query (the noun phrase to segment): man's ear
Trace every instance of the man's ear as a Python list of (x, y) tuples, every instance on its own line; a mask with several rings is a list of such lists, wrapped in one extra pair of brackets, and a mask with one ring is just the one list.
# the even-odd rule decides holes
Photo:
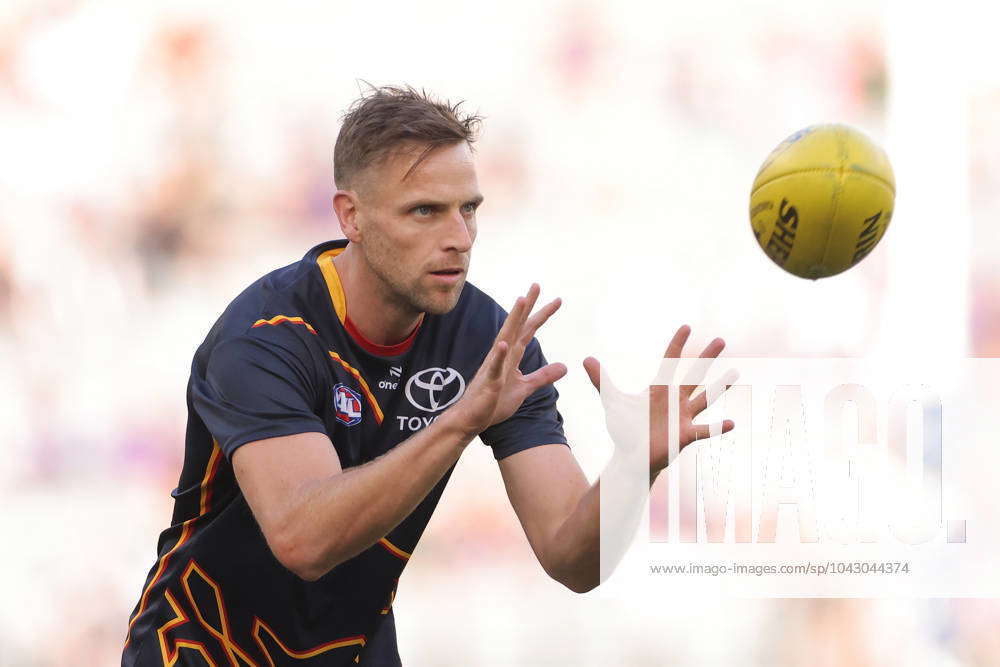
[(358, 200), (356, 192), (352, 190), (337, 190), (332, 201), (334, 210), (337, 216), (342, 231), (346, 239), (350, 242), (359, 242), (361, 238), (361, 234), (357, 221), (357, 216), (358, 210), (357, 206)]

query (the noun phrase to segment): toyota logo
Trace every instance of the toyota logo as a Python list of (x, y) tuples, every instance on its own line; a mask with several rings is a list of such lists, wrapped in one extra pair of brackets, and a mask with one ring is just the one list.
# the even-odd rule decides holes
[(453, 404), (464, 394), (465, 384), (463, 376), (452, 368), (440, 368), (436, 367), (423, 370), (410, 377), (405, 387), (405, 395), (413, 406), (426, 412), (438, 412)]

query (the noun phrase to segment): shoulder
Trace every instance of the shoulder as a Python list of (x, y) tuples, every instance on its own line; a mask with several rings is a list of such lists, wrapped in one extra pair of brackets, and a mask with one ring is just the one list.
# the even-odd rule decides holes
[(317, 331), (327, 331), (336, 323), (331, 296), (324, 279), (322, 265), (345, 247), (346, 241), (340, 239), (322, 243), (312, 248), (299, 260), (261, 276), (242, 291), (228, 306), (213, 329), (218, 337), (223, 339), (257, 330), (266, 337), (269, 330), (291, 331), (298, 335), (318, 336)]
[(308, 277), (307, 272), (300, 261), (266, 274), (252, 283), (230, 302), (217, 323), (220, 336), (225, 337), (246, 334), (262, 327), (277, 327), (281, 325), (296, 325), (311, 333), (315, 334), (315, 328), (311, 322), (308, 305), (301, 297), (303, 283)]
[(255, 393), (266, 393), (274, 395), (290, 387), (306, 390), (310, 395), (319, 391), (325, 382), (327, 365), (322, 346), (314, 342), (315, 335), (307, 331), (303, 325), (283, 323), (271, 324), (266, 321), (262, 326), (252, 327), (244, 333), (207, 342), (198, 350), (191, 376), (203, 379), (233, 395), (247, 395)]
[(231, 350), (241, 349), (245, 352), (250, 349), (279, 351), (306, 361), (322, 351), (315, 320), (318, 309), (310, 306), (308, 296), (309, 266), (302, 260), (266, 274), (252, 283), (230, 302), (211, 328), (195, 355), (205, 363), (224, 346)]

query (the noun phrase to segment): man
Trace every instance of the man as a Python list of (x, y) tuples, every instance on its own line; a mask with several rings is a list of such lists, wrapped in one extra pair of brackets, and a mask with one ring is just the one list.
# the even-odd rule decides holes
[[(479, 119), (410, 89), (380, 88), (361, 98), (345, 117), (335, 148), (335, 211), (346, 239), (320, 244), (298, 262), (262, 277), (232, 302), (195, 354), (188, 391), (189, 417), (184, 465), (176, 491), (173, 525), (161, 534), (158, 555), (129, 624), (122, 665), (229, 664), (235, 665), (320, 664), (399, 665), (391, 606), (396, 584), (463, 449), (477, 436), (494, 449), (511, 502), (545, 572), (575, 592), (585, 592), (598, 584), (599, 486), (589, 484), (567, 446), (552, 384), (567, 372), (563, 364), (547, 364), (534, 334), (561, 305), (558, 299), (534, 310), (540, 289), (534, 284), (507, 314), (491, 299), (465, 280), (481, 201), (471, 149)], [(682, 402), (681, 445), (708, 435), (708, 427), (690, 423), (706, 401), (700, 398)], [(654, 438), (650, 479), (667, 464), (665, 439)], [(678, 357), (688, 331), (682, 327), (667, 353)], [(584, 363), (596, 387), (600, 373), (596, 359)], [(723, 343), (716, 339), (702, 356), (718, 356)]]

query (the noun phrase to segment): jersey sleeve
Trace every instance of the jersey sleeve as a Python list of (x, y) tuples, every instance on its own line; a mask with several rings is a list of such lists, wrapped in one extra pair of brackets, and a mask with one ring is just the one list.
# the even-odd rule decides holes
[(193, 385), (192, 400), (195, 409), (228, 458), (241, 445), (258, 440), (307, 432), (326, 433), (325, 423), (317, 413), (321, 401), (320, 392), (321, 385), (315, 366), (304, 345), (293, 337), (283, 341), (247, 336), (241, 336), (223, 341), (211, 351), (203, 379)]
[[(488, 428), (480, 434), (482, 441), (493, 449), (494, 458), (500, 460), (520, 451), (534, 447), (549, 444), (567, 444), (562, 424), (563, 420), (556, 407), (558, 392), (552, 384), (539, 389), (528, 397), (511, 417)], [(528, 374), (548, 364), (537, 340), (533, 339), (525, 350), (520, 366), (521, 373)]]

